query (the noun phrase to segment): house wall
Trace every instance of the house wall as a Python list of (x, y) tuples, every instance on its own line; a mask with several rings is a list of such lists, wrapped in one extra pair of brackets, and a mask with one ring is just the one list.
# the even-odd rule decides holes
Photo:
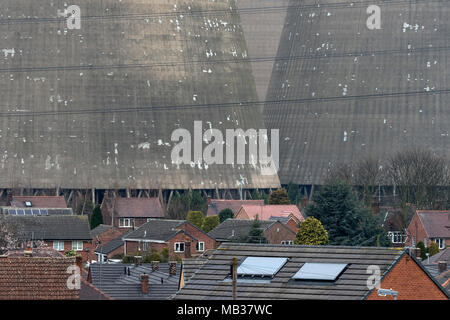
[(295, 233), (297, 233), (299, 226), (298, 227), (298, 222), (291, 218), (285, 225), (289, 228)]
[[(431, 279), (418, 265), (412, 258), (405, 254), (381, 282), (380, 287), (384, 289), (391, 289), (398, 292), (397, 300), (447, 300), (447, 297)], [(366, 300), (392, 300), (393, 296), (380, 297), (377, 293), (377, 288), (370, 293)]]
[[(92, 246), (94, 250), (91, 251), (88, 256), (89, 260), (97, 260), (98, 258), (96, 254), (95, 255), (95, 251), (98, 247), (103, 246), (110, 242), (112, 240), (117, 238), (127, 232), (128, 231), (124, 228), (112, 228), (95, 237), (92, 241)], [(113, 252), (109, 254), (108, 253), (108, 258), (113, 255), (117, 253), (123, 253), (123, 247), (117, 249)]]
[[(154, 250), (160, 251), (164, 248), (169, 248), (169, 256), (172, 257), (188, 258), (189, 256), (186, 243), (188, 242), (191, 243), (190, 248), (190, 256), (196, 256), (201, 254), (207, 250), (214, 249), (219, 245), (216, 241), (200, 230), (194, 227), (188, 223), (184, 223), (177, 229), (184, 229), (188, 233), (192, 235), (192, 237), (182, 232), (179, 233), (164, 243), (149, 243), (147, 252)], [(139, 252), (142, 252), (142, 242), (139, 247), (139, 243), (134, 241), (126, 241), (126, 253), (131, 254)], [(185, 252), (174, 252), (174, 246), (176, 242), (185, 242)], [(196, 248), (198, 242), (205, 242), (204, 251), (197, 251)]]
[(287, 241), (289, 240), (294, 241), (296, 236), (296, 234), (286, 226), (279, 222), (277, 222), (274, 224), (268, 229), (264, 231), (264, 235), (270, 244), (281, 244), (282, 241)]
[[(406, 245), (410, 246), (417, 245), (418, 242), (421, 241), (425, 243), (425, 239), (427, 235), (421, 221), (420, 222), (419, 214), (415, 213), (407, 229), (408, 236), (406, 241)], [(430, 243), (427, 241), (426, 246)]]
[[(76, 252), (82, 256), (82, 263), (86, 262), (90, 259), (93, 248), (92, 241), (83, 241), (83, 249), (82, 251), (78, 251)], [(72, 250), (72, 241), (64, 241), (64, 250), (62, 251), (58, 251), (63, 254), (67, 251), (68, 251)], [(46, 245), (50, 248), (53, 248), (53, 241), (44, 241), (45, 245)], [(86, 249), (90, 249), (87, 252)]]

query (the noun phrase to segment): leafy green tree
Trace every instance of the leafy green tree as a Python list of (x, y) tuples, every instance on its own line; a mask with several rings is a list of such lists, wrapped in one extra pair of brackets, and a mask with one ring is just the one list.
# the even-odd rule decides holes
[(219, 217), (220, 223), (221, 223), (228, 219), (232, 219), (234, 216), (233, 211), (231, 209), (227, 208), (222, 210), (219, 212)]
[(296, 236), (295, 244), (304, 245), (324, 245), (328, 244), (329, 240), (327, 231), (326, 231), (321, 222), (317, 219), (313, 217), (309, 217), (301, 223)]
[(208, 216), (204, 218), (202, 226), (202, 230), (207, 233), (216, 227), (220, 224), (220, 220), (218, 215), (211, 215), (213, 216)]
[(201, 229), (203, 224), (204, 218), (203, 213), (200, 211), (189, 211), (186, 219), (188, 221), (197, 227)]
[(368, 246), (390, 246), (390, 242), (386, 235), (385, 231), (381, 228), (381, 224), (369, 209), (363, 207), (359, 201), (355, 192), (348, 183), (336, 180), (318, 190), (313, 196), (313, 203), (309, 205), (305, 208), (305, 212), (308, 217), (314, 217), (321, 221), (328, 234), (331, 245)]
[(426, 259), (428, 257), (426, 256), (427, 250), (423, 242), (421, 241), (419, 241), (416, 246), (420, 249), (420, 253), (422, 261)]
[(166, 248), (163, 248), (160, 253), (160, 258), (162, 263), (166, 263), (169, 262), (169, 250), (166, 246)]
[(427, 250), (429, 254), (430, 257), (438, 253), (439, 253), (439, 248), (436, 242), (431, 242), (428, 246)]
[(98, 226), (98, 225), (103, 224), (103, 219), (101, 209), (99, 205), (97, 205), (94, 209), (92, 215), (91, 214), (90, 225), (91, 229), (93, 229)]
[(271, 205), (280, 205), (289, 204), (291, 203), (289, 199), (288, 195), (285, 189), (281, 188), (271, 192), (268, 199), (268, 204)]

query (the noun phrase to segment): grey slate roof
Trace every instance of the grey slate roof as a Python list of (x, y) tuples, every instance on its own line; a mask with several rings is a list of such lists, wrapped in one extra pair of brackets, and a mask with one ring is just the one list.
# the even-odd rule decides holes
[[(423, 261), (424, 264), (437, 264), (440, 261), (446, 261), (449, 266), (450, 264), (450, 248), (448, 247), (436, 254)], [(429, 259), (429, 263), (428, 262)]]
[[(379, 266), (382, 274), (388, 270), (401, 256), (405, 251), (392, 248), (353, 247), (309, 246), (294, 246), (223, 243), (177, 294), (174, 299), (230, 299), (232, 294), (231, 282), (223, 280), (229, 277), (231, 259), (235, 256), (240, 263), (245, 257), (253, 256), (274, 257), (288, 257), (289, 261), (281, 269), (269, 283), (245, 282), (238, 281), (238, 299), (325, 299), (329, 300), (346, 299), (361, 299), (368, 293), (367, 282), (367, 268), (370, 264)], [(291, 278), (305, 262), (349, 263), (350, 264), (334, 284), (318, 283), (314, 284), (293, 282)]]
[(6, 216), (5, 218), (16, 226), (19, 233), (20, 238), (26, 240), (91, 240), (89, 224), (87, 216), (78, 216), (74, 215), (68, 216), (50, 216), (33, 216), (29, 217), (19, 216)]
[[(90, 269), (92, 277), (92, 284), (115, 299), (124, 300), (162, 300), (169, 299), (178, 289), (179, 278), (181, 266), (177, 264), (177, 276), (169, 276), (169, 264), (160, 262), (159, 271), (152, 271), (151, 264), (146, 264), (136, 267), (132, 264), (103, 264), (95, 263), (90, 265)], [(149, 293), (145, 295), (141, 291), (140, 275), (144, 273), (149, 274)], [(124, 274), (124, 267), (130, 267), (130, 276)], [(161, 278), (163, 278), (163, 284), (161, 284)]]
[(111, 229), (113, 227), (110, 225), (100, 224), (95, 228), (90, 231), (91, 235), (93, 238)]
[(177, 227), (187, 221), (183, 220), (179, 220), (157, 219), (152, 219), (141, 226), (137, 229), (129, 233), (122, 238), (127, 239), (137, 239), (156, 240), (165, 241), (169, 239), (178, 232)]
[[(247, 236), (254, 221), (255, 220), (241, 219), (227, 219), (212, 230), (207, 234), (217, 241), (231, 241), (243, 237)], [(265, 230), (275, 223), (276, 221), (263, 221), (259, 221), (261, 229)]]

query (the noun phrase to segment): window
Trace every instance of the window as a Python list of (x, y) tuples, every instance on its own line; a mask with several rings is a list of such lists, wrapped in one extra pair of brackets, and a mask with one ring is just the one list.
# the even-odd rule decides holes
[(132, 227), (134, 223), (134, 219), (130, 218), (122, 218), (120, 219), (119, 220), (119, 227)]
[(149, 246), (149, 243), (147, 242), (143, 242), (142, 245), (142, 249), (143, 251), (147, 251)]
[(53, 241), (53, 248), (58, 251), (63, 251), (64, 249), (64, 242), (62, 241)]
[(72, 241), (72, 250), (77, 251), (82, 251), (83, 249), (83, 242), (81, 241)]
[(185, 246), (184, 242), (176, 242), (174, 245), (174, 251), (177, 252), (184, 252), (184, 246)]
[(282, 243), (280, 244), (285, 245), (293, 245), (294, 244), (292, 240), (285, 240), (287, 241), (284, 240), (280, 242)]
[(401, 244), (405, 243), (406, 238), (404, 233), (400, 231), (390, 231), (389, 230), (388, 235), (390, 238), (392, 243), (399, 244)]
[(199, 251), (204, 251), (204, 242), (198, 242), (196, 246), (196, 250)]
[(438, 238), (434, 239), (434, 241), (437, 245), (438, 244), (439, 249), (444, 249), (445, 245), (445, 242), (443, 238)]

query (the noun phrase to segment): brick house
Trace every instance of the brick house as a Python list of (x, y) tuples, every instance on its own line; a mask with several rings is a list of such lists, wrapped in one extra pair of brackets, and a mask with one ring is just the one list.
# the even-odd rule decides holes
[(235, 219), (247, 219), (254, 220), (257, 215), (259, 220), (277, 220), (282, 222), (292, 230), (296, 233), (298, 231), (298, 227), (301, 222), (305, 219), (296, 205), (242, 205), (238, 212), (235, 216)]
[(36, 215), (73, 215), (73, 208), (68, 208), (64, 196), (12, 196), (12, 198), (7, 202), (7, 206), (0, 206), (0, 212), (4, 214), (15, 215), (29, 215), (27, 216)]
[(222, 210), (226, 209), (230, 209), (235, 216), (237, 214), (242, 205), (256, 205), (260, 206), (264, 205), (264, 200), (236, 200), (216, 199), (212, 199), (208, 197), (207, 200), (207, 211), (206, 216), (218, 215)]
[(113, 227), (109, 225), (102, 224), (91, 230), (92, 243), (93, 249), (89, 257), (90, 262), (91, 260), (99, 261), (105, 261), (111, 258), (116, 255), (123, 255), (124, 250), (123, 247), (124, 244), (122, 239), (123, 235), (130, 231), (129, 229), (119, 228)]
[[(218, 243), (227, 242), (236, 242), (248, 235), (254, 220), (234, 219), (227, 219), (207, 234), (215, 239)], [(274, 244), (293, 244), (297, 234), (284, 224), (276, 220), (269, 220), (267, 221), (260, 221), (260, 225), (264, 236), (267, 240), (267, 243)]]
[(10, 202), (10, 207), (25, 208), (31, 207), (42, 208), (67, 208), (67, 204), (64, 196), (12, 196), (12, 200)]
[(418, 242), (422, 241), (426, 247), (432, 242), (436, 242), (441, 250), (450, 245), (450, 211), (417, 210), (408, 226), (406, 243), (410, 246), (416, 246)]
[(8, 215), (6, 218), (8, 222), (16, 228), (21, 247), (25, 247), (31, 243), (32, 246), (36, 246), (39, 244), (52, 248), (63, 253), (72, 249), (82, 256), (84, 262), (88, 261), (90, 252), (92, 251), (92, 240), (87, 216), (64, 215), (48, 216), (12, 216)]
[(160, 251), (165, 248), (168, 248), (170, 257), (188, 258), (192, 256), (196, 256), (203, 253), (204, 251), (216, 248), (216, 240), (189, 222), (185, 220), (151, 219), (149, 221), (137, 229), (127, 234), (123, 239), (125, 243), (124, 248), (124, 254), (133, 254), (147, 252), (154, 250)]
[(105, 199), (102, 204), (101, 208), (102, 212), (103, 220), (105, 224), (112, 225), (117, 228), (123, 228), (127, 229), (140, 227), (150, 219), (155, 218), (164, 218), (165, 216), (159, 198), (155, 197), (151, 198), (123, 198), (120, 197), (112, 199)]
[(228, 242), (221, 245), (194, 273), (189, 269), (190, 276), (189, 281), (185, 282), (184, 271), (181, 271), (180, 288), (174, 299), (211, 299), (224, 300), (232, 298), (232, 286), (230, 265), (233, 257), (237, 259), (237, 299), (243, 299), (344, 300), (392, 300), (394, 296), (380, 296), (377, 289), (391, 289), (398, 292), (397, 300), (448, 300), (450, 295), (443, 287), (409, 251), (395, 248), (328, 246), (290, 246), (263, 244), (241, 244)]

